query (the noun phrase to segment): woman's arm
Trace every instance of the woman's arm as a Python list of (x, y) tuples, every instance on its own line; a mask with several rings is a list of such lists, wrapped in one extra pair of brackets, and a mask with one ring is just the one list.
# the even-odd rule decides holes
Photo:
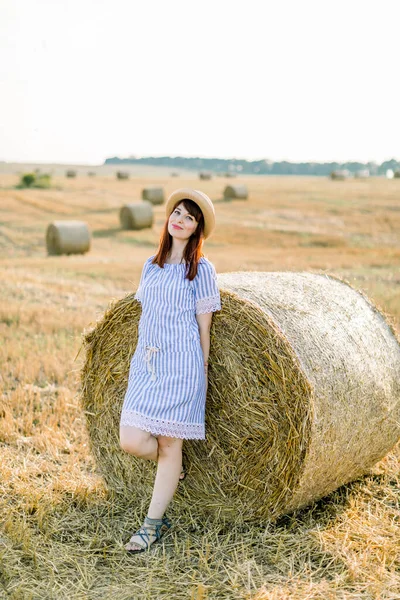
[(196, 315), (196, 319), (199, 327), (200, 337), (200, 341), (202, 349), (204, 360), (204, 367), (206, 379), (207, 382), (208, 368), (208, 361), (210, 345), (210, 333), (212, 318), (212, 312), (208, 313), (200, 314)]

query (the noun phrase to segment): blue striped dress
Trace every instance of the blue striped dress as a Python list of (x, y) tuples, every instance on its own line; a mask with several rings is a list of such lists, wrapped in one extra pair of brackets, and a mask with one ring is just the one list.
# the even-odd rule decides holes
[(204, 257), (199, 260), (197, 276), (191, 282), (186, 277), (186, 264), (164, 264), (163, 268), (151, 263), (154, 256), (150, 256), (145, 262), (135, 299), (141, 302), (142, 310), (138, 328), (138, 343), (130, 364), (128, 384), (122, 408), (120, 424), (124, 426), (134, 426), (153, 434), (184, 439), (205, 439), (205, 421), (206, 381), (204, 369), (204, 360), (196, 314), (213, 312), (221, 309), (221, 304), (215, 269), (212, 263)]

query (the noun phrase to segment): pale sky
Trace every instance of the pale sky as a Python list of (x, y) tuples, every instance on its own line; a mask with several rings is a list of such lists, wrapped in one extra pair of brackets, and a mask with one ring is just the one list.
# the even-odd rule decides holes
[(360, 160), (381, 162), (391, 158), (400, 159), (400, 0), (241, 0), (107, 0), (0, 0), (0, 161), (100, 164), (109, 156), (192, 156), (300, 161)]

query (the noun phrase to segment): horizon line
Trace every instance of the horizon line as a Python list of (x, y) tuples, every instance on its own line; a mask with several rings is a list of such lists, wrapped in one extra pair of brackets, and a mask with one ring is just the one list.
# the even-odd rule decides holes
[(8, 160), (0, 159), (0, 164), (36, 164), (59, 165), (86, 166), (98, 166), (96, 167), (106, 166), (106, 161), (111, 159), (128, 160), (157, 159), (168, 158), (175, 159), (179, 158), (186, 159), (225, 160), (226, 161), (238, 161), (251, 163), (258, 162), (264, 162), (270, 164), (282, 163), (283, 162), (290, 164), (316, 164), (321, 165), (335, 163), (339, 164), (348, 163), (373, 164), (378, 166), (391, 161), (400, 162), (400, 160), (394, 157), (388, 158), (380, 162), (373, 160), (364, 161), (359, 159), (350, 159), (342, 160), (334, 159), (321, 161), (317, 160), (291, 160), (287, 159), (273, 160), (265, 158), (255, 159), (232, 157), (223, 157), (172, 155), (162, 154), (164, 155), (151, 155), (120, 157), (116, 155), (105, 158), (102, 163), (92, 162), (60, 162), (41, 160)]

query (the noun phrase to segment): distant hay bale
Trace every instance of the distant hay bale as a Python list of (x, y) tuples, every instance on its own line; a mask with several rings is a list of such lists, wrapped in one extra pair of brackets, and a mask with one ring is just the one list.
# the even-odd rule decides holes
[(155, 205), (162, 204), (164, 201), (164, 193), (163, 188), (155, 187), (147, 187), (149, 188), (144, 188), (142, 191), (142, 199), (145, 200), (149, 201), (151, 204)]
[(349, 178), (350, 176), (350, 171), (346, 169), (341, 169), (343, 170), (335, 170), (330, 173), (330, 178), (333, 180), (345, 180)]
[(212, 176), (213, 175), (209, 172), (202, 171), (204, 172), (200, 172), (199, 175), (200, 180), (211, 180)]
[[(174, 502), (178, 509), (238, 522), (271, 519), (297, 508), (304, 506), (363, 474), (390, 450), (400, 437), (400, 346), (393, 331), (377, 309), (362, 295), (345, 283), (331, 277), (308, 273), (272, 273), (246, 272), (219, 274), (222, 311), (214, 315), (211, 331), (209, 382), (206, 411), (206, 441), (184, 441), (184, 453), (188, 474), (184, 488), (179, 487)], [(93, 330), (86, 335), (86, 361), (82, 370), (82, 404), (85, 410), (92, 449), (108, 485), (128, 501), (149, 502), (156, 465), (127, 455), (119, 447), (119, 417), (127, 384), (130, 360), (136, 348), (141, 307), (131, 294), (112, 305)]]
[(171, 172), (170, 176), (173, 177), (179, 177), (179, 173), (177, 172)]
[(240, 185), (230, 185), (225, 187), (224, 194), (224, 199), (228, 200), (229, 199), (247, 199), (248, 197), (248, 193), (247, 186), (242, 184), (242, 185), (238, 184)]
[(67, 170), (66, 173), (66, 177), (69, 178), (75, 178), (77, 175), (77, 171), (75, 170)]
[(147, 201), (125, 204), (120, 210), (120, 221), (122, 229), (131, 230), (138, 230), (152, 227), (153, 221), (153, 211), (152, 204)]
[(55, 221), (48, 225), (46, 235), (46, 242), (47, 250), (49, 255), (76, 254), (82, 254), (89, 251), (91, 239), (90, 233), (87, 223), (80, 221)]
[(369, 169), (359, 169), (361, 170), (357, 170), (354, 175), (356, 177), (354, 178), (364, 179), (369, 178), (370, 174), (370, 173)]
[(96, 172), (92, 171), (89, 171), (88, 174), (89, 177), (94, 177), (96, 176)]
[(395, 170), (393, 176), (395, 178), (400, 178), (400, 170)]
[(116, 175), (117, 179), (121, 180), (125, 180), (129, 179), (129, 173), (125, 171), (117, 171)]

